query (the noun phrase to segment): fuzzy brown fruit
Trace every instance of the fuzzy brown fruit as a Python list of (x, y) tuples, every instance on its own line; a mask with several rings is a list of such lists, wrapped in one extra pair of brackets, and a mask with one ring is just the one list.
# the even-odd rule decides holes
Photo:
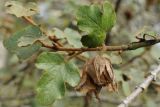
[(102, 57), (98, 55), (97, 56), (87, 61), (83, 68), (81, 79), (80, 83), (79, 84), (76, 88), (76, 90), (80, 91), (81, 92), (86, 94), (93, 93), (95, 94), (98, 99), (99, 99), (98, 95), (102, 87), (108, 87), (106, 88), (110, 91), (117, 91), (117, 83), (115, 82), (115, 78), (114, 73), (112, 67), (111, 61), (108, 59), (104, 57)]

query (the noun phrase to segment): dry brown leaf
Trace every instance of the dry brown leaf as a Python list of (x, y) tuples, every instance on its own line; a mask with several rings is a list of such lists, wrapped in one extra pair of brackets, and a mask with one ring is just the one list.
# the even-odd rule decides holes
[(79, 84), (76, 88), (77, 90), (86, 94), (90, 93), (94, 93), (98, 99), (98, 95), (101, 89), (101, 88), (106, 86), (109, 91), (117, 91), (117, 85), (115, 81), (115, 77), (114, 74), (110, 60), (104, 57), (102, 57), (98, 55), (97, 56), (87, 61), (83, 68), (81, 79), (80, 83)]

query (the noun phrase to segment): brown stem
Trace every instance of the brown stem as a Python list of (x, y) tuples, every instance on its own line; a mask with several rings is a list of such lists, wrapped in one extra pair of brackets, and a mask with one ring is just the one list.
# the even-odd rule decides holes
[[(62, 46), (57, 40), (58, 39), (55, 39), (54, 44), (53, 46), (49, 46), (44, 44), (44, 43), (40, 41), (38, 42), (41, 42), (42, 46), (48, 48), (53, 49), (55, 51), (74, 51), (72, 52), (78, 51), (82, 52), (89, 51), (125, 51), (138, 49), (138, 48), (150, 46), (160, 42), (160, 39), (146, 40), (147, 41), (134, 42), (126, 45), (112, 46), (105, 46), (93, 48), (84, 48), (86, 47), (78, 48), (67, 48)], [(23, 17), (26, 21), (33, 25), (38, 26), (38, 24), (37, 24), (29, 17)], [(45, 36), (46, 34), (49, 38), (50, 36), (44, 31), (43, 30), (41, 31), (45, 33)]]
[[(138, 42), (134, 42), (126, 45), (112, 46), (107, 46), (92, 48), (88, 48), (84, 47), (80, 48), (71, 48), (61, 47), (57, 48), (57, 51), (126, 51), (133, 50), (144, 47), (150, 46), (160, 42), (160, 39), (155, 39), (157, 40), (149, 40)], [(54, 46), (48, 46), (50, 47), (46, 47), (49, 48), (54, 49)]]
[(38, 26), (38, 24), (34, 22), (32, 18), (30, 17), (23, 16), (22, 18), (24, 19), (31, 24), (35, 26)]

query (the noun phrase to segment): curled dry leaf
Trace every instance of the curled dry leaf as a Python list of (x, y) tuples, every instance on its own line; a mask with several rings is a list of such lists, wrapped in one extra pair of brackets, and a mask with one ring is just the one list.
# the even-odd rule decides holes
[(18, 17), (27, 16), (31, 16), (39, 12), (37, 4), (33, 2), (29, 2), (25, 4), (21, 3), (23, 2), (18, 1), (10, 0), (12, 1), (8, 1), (5, 3), (6, 11), (7, 13), (12, 14), (13, 14)]
[(98, 95), (102, 87), (108, 87), (106, 88), (110, 91), (117, 91), (117, 85), (115, 81), (115, 77), (114, 74), (110, 60), (104, 57), (102, 57), (98, 55), (97, 56), (87, 61), (85, 65), (84, 66), (82, 73), (81, 80), (77, 87), (76, 86), (76, 90), (80, 91), (81, 92), (86, 94), (90, 93), (94, 93), (95, 94), (97, 98), (99, 98)]

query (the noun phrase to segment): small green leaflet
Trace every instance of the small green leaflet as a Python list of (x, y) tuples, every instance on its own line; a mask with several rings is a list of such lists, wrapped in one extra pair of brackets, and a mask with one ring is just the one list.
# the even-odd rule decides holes
[(64, 32), (59, 29), (55, 28), (54, 27), (54, 33), (55, 35), (58, 39), (62, 39), (66, 38), (69, 44), (73, 46), (74, 47), (78, 48), (82, 47), (82, 45), (80, 41), (81, 37), (81, 35), (76, 31), (72, 29), (68, 28), (65, 29)]
[(112, 6), (109, 2), (105, 2), (107, 3), (104, 3), (103, 8), (102, 22), (102, 28), (106, 31), (112, 30), (111, 29), (114, 25), (116, 22), (116, 14), (113, 7)]
[[(64, 81), (61, 75), (58, 70), (59, 68), (60, 67), (57, 67), (53, 68), (53, 69), (49, 71), (44, 72), (41, 78), (38, 83), (36, 91), (37, 91), (37, 95), (36, 97), (38, 102), (43, 105), (48, 105), (52, 104), (54, 100), (59, 99), (60, 99), (64, 96), (65, 92), (65, 88)], [(57, 72), (52, 72), (52, 70), (54, 71), (55, 71)]]
[(30, 45), (34, 44), (37, 40), (41, 40), (42, 39), (43, 41), (43, 38), (47, 37), (44, 35), (43, 34), (39, 28), (35, 26), (29, 26), (27, 27), (26, 27), (23, 33), (23, 37), (22, 35), (18, 40), (18, 46), (21, 47)]
[(57, 28), (54, 28), (54, 35), (59, 39), (64, 39), (66, 35), (65, 36), (64, 32)]
[(40, 104), (45, 105), (49, 105), (53, 103), (54, 101), (63, 97), (65, 93), (65, 83), (67, 83), (72, 86), (76, 86), (79, 83), (80, 79), (79, 71), (76, 65), (70, 61), (68, 62), (65, 61), (64, 57), (60, 54), (52, 52), (45, 52), (41, 54), (40, 54), (37, 60), (36, 67), (45, 71), (42, 76), (38, 83), (37, 88), (37, 99)]
[[(41, 45), (40, 43), (34, 43), (36, 39), (41, 37), (43, 35), (41, 31), (38, 27), (34, 26), (29, 26), (15, 33), (10, 37), (8, 39), (4, 40), (4, 45), (10, 52), (15, 54), (21, 59), (25, 59), (29, 57), (40, 49)], [(24, 38), (28, 38), (29, 39), (24, 39)], [(24, 47), (21, 47), (22, 46)]]
[(99, 32), (95, 32), (89, 35), (82, 36), (81, 41), (83, 45), (89, 47), (90, 48), (100, 46), (104, 43), (105, 39), (105, 35), (104, 37), (105, 33), (106, 32), (101, 32), (97, 33)]
[(68, 41), (70, 45), (72, 45), (77, 48), (83, 47), (82, 46), (82, 45), (80, 41), (81, 37), (81, 35), (76, 31), (69, 28), (66, 28), (64, 31), (64, 32), (66, 35), (67, 41)]
[(38, 12), (38, 8), (36, 4), (32, 2), (26, 3), (28, 4), (23, 5), (23, 3), (18, 1), (9, 1), (5, 3), (6, 11), (7, 13), (16, 15), (18, 17), (26, 16), (30, 16), (36, 14)]
[[(69, 44), (77, 48), (78, 48), (82, 47), (82, 43), (80, 42), (81, 36), (78, 32), (72, 29), (68, 28), (65, 29), (64, 32), (61, 30), (57, 28), (54, 28), (54, 34), (58, 39), (62, 39), (66, 38)], [(90, 56), (86, 53), (82, 53), (82, 55), (86, 56), (84, 57), (88, 57)]]
[(84, 31), (88, 33), (91, 33), (97, 30), (103, 31), (102, 24), (102, 14), (100, 8), (99, 9), (98, 5), (92, 5), (90, 6), (80, 6), (77, 12), (77, 19), (78, 23), (77, 24), (80, 30)]
[(103, 44), (105, 39), (106, 33), (106, 32), (110, 31), (113, 26), (116, 22), (116, 15), (114, 9), (110, 3), (109, 2), (105, 2), (101, 8), (99, 5), (94, 4), (90, 6), (80, 6), (77, 12), (77, 24), (80, 30), (81, 30), (87, 33), (87, 36), (84, 37), (83, 36), (81, 41), (84, 46), (93, 47), (99, 46)]
[(116, 15), (112, 6), (109, 2), (105, 2), (102, 7), (102, 9), (97, 5), (93, 4), (95, 5), (87, 6), (80, 6), (77, 12), (77, 18), (78, 24), (77, 24), (80, 30), (90, 33), (97, 31), (109, 31), (113, 26), (116, 22)]

